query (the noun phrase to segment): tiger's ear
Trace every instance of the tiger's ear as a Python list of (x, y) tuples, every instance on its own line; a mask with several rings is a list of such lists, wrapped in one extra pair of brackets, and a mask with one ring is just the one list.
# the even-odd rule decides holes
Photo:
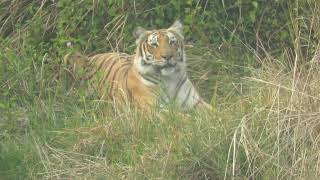
[(147, 31), (143, 28), (139, 26), (135, 28), (133, 32), (133, 36), (134, 36), (136, 40), (138, 40), (142, 34), (146, 32)]
[(183, 36), (183, 26), (181, 22), (179, 21), (181, 20), (178, 20), (174, 22), (169, 28), (169, 30), (170, 30), (174, 31), (178, 33), (182, 36)]

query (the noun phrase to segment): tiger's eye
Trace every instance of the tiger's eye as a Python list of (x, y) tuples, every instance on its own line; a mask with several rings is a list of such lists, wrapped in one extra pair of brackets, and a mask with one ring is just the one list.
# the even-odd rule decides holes
[(156, 33), (154, 33), (150, 35), (148, 39), (148, 44), (154, 48), (157, 48), (159, 44), (158, 43), (158, 37)]
[(173, 39), (169, 41), (169, 44), (172, 46), (176, 45), (176, 40)]

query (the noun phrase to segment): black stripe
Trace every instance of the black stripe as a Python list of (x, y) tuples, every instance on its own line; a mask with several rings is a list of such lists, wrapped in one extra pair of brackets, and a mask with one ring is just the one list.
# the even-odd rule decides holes
[(88, 65), (90, 66), (98, 59), (103, 55), (101, 54), (97, 55), (96, 55), (90, 58), (89, 59), (89, 64)]
[(141, 77), (147, 81), (149, 81), (154, 84), (156, 84), (160, 83), (151, 77), (146, 76), (142, 75), (143, 76)]
[(131, 95), (128, 88), (127, 84), (128, 74), (129, 71), (132, 66), (130, 67), (129, 67), (125, 70), (124, 71), (123, 75), (124, 73), (122, 80), (123, 78), (123, 82), (122, 86), (123, 90), (127, 93), (125, 94), (127, 99), (130, 100), (132, 99), (130, 99), (131, 97), (130, 98)]
[(113, 66), (115, 65), (117, 61), (114, 59), (110, 59), (110, 61), (113, 60), (113, 61), (112, 65), (108, 68), (108, 71), (104, 78), (100, 80), (99, 85), (99, 87), (102, 86), (102, 85), (108, 77), (109, 76), (111, 71), (112, 71)]
[(184, 59), (184, 49), (185, 48), (181, 47), (181, 60), (183, 63)]
[(142, 49), (142, 43), (139, 47), (140, 55), (141, 56), (143, 56)]
[(186, 97), (185, 98), (181, 106), (184, 106), (188, 99), (189, 99), (192, 88), (193, 90), (192, 86), (190, 86)]
[(112, 78), (112, 81), (114, 81), (116, 77), (116, 76), (120, 69), (128, 65), (131, 65), (131, 63), (127, 63), (120, 65), (120, 67), (118, 67), (118, 69), (112, 74), (114, 74)]
[[(99, 67), (95, 69), (94, 72), (93, 71), (90, 75), (86, 75), (86, 78), (85, 76), (84, 80), (88, 80), (92, 78), (102, 67), (104, 65), (106, 65), (107, 66), (110, 62), (109, 58), (105, 60), (101, 60), (101, 63), (97, 66)], [(106, 63), (108, 64), (105, 64)]]
[(128, 93), (130, 100), (132, 100), (132, 93), (128, 87), (128, 73), (130, 69), (129, 67), (125, 74), (126, 81), (125, 79), (126, 85), (126, 89)]
[(147, 59), (148, 53), (148, 49), (147, 45), (148, 47), (147, 43), (144, 43), (143, 46), (143, 54), (145, 59)]
[(123, 79), (127, 76), (128, 72), (132, 66), (132, 64), (133, 63), (129, 63), (131, 64), (131, 66), (130, 66), (126, 69), (124, 71), (122, 79)]
[(147, 64), (150, 64), (150, 58), (149, 60), (147, 56), (149, 55), (147, 54), (148, 50), (147, 45), (148, 47), (147, 43), (144, 43), (143, 50), (144, 54), (143, 59)]
[(111, 85), (109, 90), (109, 94), (111, 97), (113, 89), (115, 82), (114, 84), (114, 80), (115, 80), (120, 69), (123, 69), (121, 68), (128, 66), (126, 65), (131, 65), (131, 63), (125, 63), (127, 64), (122, 64), (113, 74), (112, 80), (110, 82)]
[(144, 43), (142, 44), (141, 45), (141, 56), (145, 58), (145, 43)]
[(144, 51), (145, 52), (144, 44), (145, 43), (141, 44), (139, 49), (140, 51), (140, 56), (142, 57), (141, 61), (141, 65), (145, 65), (146, 64), (145, 57), (146, 59), (145, 55)]
[(185, 73), (183, 76), (184, 77), (180, 79), (178, 83), (176, 88), (176, 92), (174, 96), (174, 99), (176, 99), (176, 97), (178, 94), (180, 90), (180, 89), (184, 83), (185, 83), (188, 78), (187, 77)]
[(149, 77), (143, 74), (139, 73), (144, 80), (145, 78), (145, 80), (150, 82), (156, 85), (156, 84), (160, 83), (151, 77)]

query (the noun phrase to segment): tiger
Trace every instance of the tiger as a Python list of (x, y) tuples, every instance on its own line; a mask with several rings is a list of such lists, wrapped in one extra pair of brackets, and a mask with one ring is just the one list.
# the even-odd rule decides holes
[(211, 105), (204, 101), (201, 97), (193, 84), (188, 77), (186, 69), (186, 57), (184, 45), (184, 37), (182, 32), (183, 26), (179, 20), (173, 23), (169, 28), (165, 29), (147, 30), (141, 27), (134, 28), (133, 34), (137, 46), (134, 54), (131, 55), (124, 53), (115, 52), (98, 54), (88, 57), (79, 54), (69, 53), (64, 57), (64, 61), (68, 66), (71, 72), (76, 75), (77, 72), (84, 72), (80, 81), (89, 81), (90, 83), (99, 94), (101, 99), (105, 99), (109, 98), (119, 102), (129, 102), (135, 105), (143, 111), (149, 111), (157, 102), (159, 98), (156, 92), (163, 91), (163, 96), (166, 102), (172, 101), (180, 107), (184, 112), (193, 109), (201, 109), (212, 110)]

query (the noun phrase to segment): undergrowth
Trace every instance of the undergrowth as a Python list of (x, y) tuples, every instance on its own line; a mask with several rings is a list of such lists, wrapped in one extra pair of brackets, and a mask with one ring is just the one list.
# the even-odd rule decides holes
[[(194, 1), (190, 4), (175, 1), (163, 3), (154, 9), (143, 9), (140, 0), (134, 12), (124, 13), (133, 6), (117, 1), (109, 3), (97, 1), (82, 1), (78, 3), (72, 3), (68, 1), (0, 1), (0, 50), (0, 179), (177, 179), (317, 179), (319, 175), (320, 150), (319, 145), (320, 100), (319, 73), (319, 34), (316, 30), (319, 25), (318, 1), (293, 1), (287, 4), (281, 1), (272, 4), (285, 4), (288, 9), (281, 18), (274, 20), (275, 28), (285, 19), (287, 26), (272, 34), (266, 25), (274, 23), (268, 18), (253, 37), (247, 34), (253, 34), (259, 18), (264, 20), (265, 16), (257, 8), (262, 1), (243, 2), (223, 9), (223, 14), (210, 14), (208, 9), (214, 5), (203, 1)], [(170, 108), (167, 112), (157, 112), (148, 116), (126, 107), (113, 107), (111, 102), (86, 97), (80, 89), (67, 89), (66, 72), (61, 64), (63, 55), (70, 51), (80, 51), (89, 55), (94, 53), (121, 50), (132, 53), (135, 47), (130, 30), (147, 19), (147, 15), (157, 16), (173, 10), (164, 8), (173, 4), (173, 8), (182, 7), (179, 12), (186, 23), (186, 46), (189, 75), (203, 97), (213, 105), (213, 111), (205, 114), (200, 112), (191, 112), (185, 115), (178, 114), (175, 109)], [(206, 20), (214, 20), (229, 13), (231, 19), (235, 17), (227, 10), (234, 10), (234, 7), (247, 8), (249, 15), (233, 24), (227, 20), (224, 24), (205, 25)], [(175, 19), (173, 13), (171, 18), (164, 15), (165, 22), (158, 20), (148, 21), (147, 26), (168, 25), (167, 20)], [(199, 29), (188, 29), (197, 22), (189, 16), (201, 17)], [(136, 24), (131, 22), (133, 15), (140, 19)], [(210, 36), (209, 41), (201, 41), (206, 35)], [(264, 32), (271, 33), (268, 41), (265, 36)], [(218, 31), (208, 32), (212, 28), (218, 28)], [(105, 5), (112, 11), (104, 11)], [(218, 34), (219, 38), (213, 38)]]

